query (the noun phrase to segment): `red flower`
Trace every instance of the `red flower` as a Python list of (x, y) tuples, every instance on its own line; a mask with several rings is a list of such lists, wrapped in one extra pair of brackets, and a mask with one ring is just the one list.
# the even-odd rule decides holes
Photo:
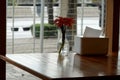
[(66, 27), (71, 27), (74, 22), (73, 18), (69, 18), (61, 17), (57, 17), (59, 18), (55, 19), (54, 23), (56, 23), (54, 24), (58, 26), (56, 27), (68, 26)]

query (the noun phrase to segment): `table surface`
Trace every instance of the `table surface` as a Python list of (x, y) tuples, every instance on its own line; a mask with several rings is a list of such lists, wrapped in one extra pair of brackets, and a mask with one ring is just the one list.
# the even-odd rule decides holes
[(107, 76), (116, 75), (120, 75), (120, 68), (118, 63), (118, 58), (103, 56), (82, 56), (74, 54), (68, 57), (66, 57), (62, 60), (59, 58), (57, 53), (30, 53), (28, 54), (7, 54), (6, 57), (2, 56), (1, 58), (6, 61), (28, 72), (42, 79), (48, 80), (51, 79), (71, 79), (75, 78), (77, 79), (85, 77), (95, 77)]

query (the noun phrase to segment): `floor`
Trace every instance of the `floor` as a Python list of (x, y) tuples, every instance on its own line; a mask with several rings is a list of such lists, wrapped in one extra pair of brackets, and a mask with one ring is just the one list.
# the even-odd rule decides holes
[(7, 69), (6, 74), (7, 72), (6, 76), (6, 80), (41, 80), (37, 77), (36, 77), (29, 73), (22, 70), (21, 69), (14, 66), (8, 63), (6, 65), (6, 71)]

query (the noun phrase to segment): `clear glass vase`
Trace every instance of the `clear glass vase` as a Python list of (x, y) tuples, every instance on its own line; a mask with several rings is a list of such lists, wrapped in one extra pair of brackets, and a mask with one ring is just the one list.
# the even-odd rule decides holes
[(60, 33), (58, 33), (58, 37), (57, 48), (59, 54), (63, 56), (68, 56), (69, 52), (69, 43), (67, 39), (65, 37), (65, 42), (63, 48), (62, 47), (60, 54), (59, 52), (60, 48), (62, 45), (62, 38)]
[[(63, 48), (61, 50), (60, 54), (63, 56), (67, 56), (69, 53), (69, 44), (68, 40), (65, 39), (65, 42)], [(57, 44), (57, 49), (59, 53), (59, 50), (62, 44), (62, 39), (60, 39)]]

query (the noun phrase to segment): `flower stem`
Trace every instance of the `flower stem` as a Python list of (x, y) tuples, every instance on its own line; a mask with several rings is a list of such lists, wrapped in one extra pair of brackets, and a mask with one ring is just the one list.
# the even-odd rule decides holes
[(64, 48), (65, 38), (66, 27), (62, 26), (63, 27), (60, 27), (62, 34), (62, 42), (61, 46), (59, 50), (59, 54), (60, 54), (62, 49)]

